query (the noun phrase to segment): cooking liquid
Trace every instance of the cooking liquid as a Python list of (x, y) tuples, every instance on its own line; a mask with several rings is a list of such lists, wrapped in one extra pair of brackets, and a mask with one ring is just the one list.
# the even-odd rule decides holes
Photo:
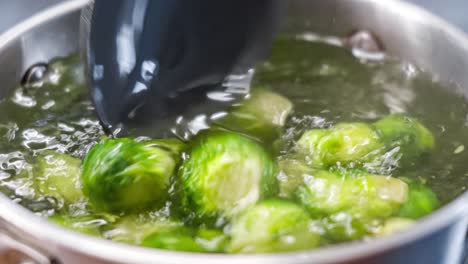
[[(256, 69), (253, 86), (267, 87), (289, 98), (294, 103), (294, 112), (288, 120), (283, 137), (284, 144), (280, 155), (288, 153), (294, 141), (305, 131), (312, 128), (329, 127), (338, 122), (372, 122), (391, 113), (404, 112), (419, 119), (434, 134), (436, 145), (427, 161), (410, 168), (402, 168), (397, 171), (399, 176), (417, 177), (428, 183), (443, 203), (449, 202), (466, 190), (468, 179), (468, 149), (468, 109), (466, 100), (456, 85), (444, 85), (409, 63), (384, 57), (371, 61), (355, 57), (350, 51), (339, 46), (313, 41), (305, 35), (280, 38), (275, 45), (270, 59)], [(34, 157), (42, 151), (53, 150), (69, 154), (82, 159), (89, 149), (104, 135), (88, 98), (84, 80), (82, 64), (77, 56), (51, 61), (51, 69), (44, 81), (12, 90), (11, 95), (0, 102), (0, 191), (15, 201), (39, 215), (46, 217), (64, 213), (83, 220), (77, 223), (83, 227), (95, 226), (97, 236), (130, 243), (137, 243), (143, 225), (149, 222), (154, 226), (155, 221), (163, 226), (174, 224), (165, 221), (170, 215), (171, 204), (159, 210), (131, 216), (132, 221), (115, 216), (93, 212), (85, 200), (69, 205), (59, 200), (39, 194), (34, 184), (42, 175), (35, 175), (31, 168)], [(208, 126), (207, 117), (192, 120), (189, 126), (166, 128), (178, 133), (179, 137), (185, 138)]]

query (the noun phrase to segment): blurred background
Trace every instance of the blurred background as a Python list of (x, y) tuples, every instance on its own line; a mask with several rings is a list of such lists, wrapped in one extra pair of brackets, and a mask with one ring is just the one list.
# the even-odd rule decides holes
[[(7, 28), (16, 23), (22, 20), (26, 16), (23, 14), (32, 14), (48, 6), (61, 1), (66, 1), (64, 0), (0, 0), (0, 32), (3, 32)], [(434, 13), (435, 13), (468, 32), (468, 17), (466, 13), (468, 10), (468, 0), (408, 0), (426, 8)], [(34, 2), (34, 6), (30, 4)], [(381, 0), (386, 1), (388, 0)]]

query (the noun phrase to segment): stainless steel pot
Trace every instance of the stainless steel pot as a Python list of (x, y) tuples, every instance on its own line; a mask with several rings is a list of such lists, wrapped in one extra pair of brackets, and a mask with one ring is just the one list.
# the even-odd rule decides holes
[[(265, 263), (397, 263), (459, 263), (468, 222), (468, 192), (420, 222), (407, 232), (365, 243), (359, 242), (339, 245), (305, 252), (263, 255), (227, 255), (182, 253), (149, 249), (115, 243), (79, 234), (57, 226), (40, 218), (0, 194), (0, 252), (13, 249), (16, 256), (33, 258), (40, 263), (156, 263), (166, 264), (179, 263), (227, 264), (234, 263), (252, 264)], [(284, 29), (290, 32), (317, 32), (322, 34), (343, 36), (357, 29), (368, 29), (378, 35), (389, 53), (405, 59), (433, 73), (444, 81), (452, 81), (463, 87), (462, 91), (468, 93), (468, 39), (466, 35), (438, 18), (412, 5), (395, 0), (290, 0), (289, 17)], [(28, 19), (0, 36), (0, 97), (4, 96), (8, 89), (16, 85), (27, 68), (34, 63), (46, 61), (54, 57), (78, 52), (79, 13), (89, 0), (72, 0), (57, 5)]]

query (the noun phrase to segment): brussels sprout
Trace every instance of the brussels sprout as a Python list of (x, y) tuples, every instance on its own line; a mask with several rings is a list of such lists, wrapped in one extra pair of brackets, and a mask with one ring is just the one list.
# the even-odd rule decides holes
[(276, 93), (262, 89), (254, 89), (247, 98), (242, 101), (240, 105), (232, 107), (228, 114), (220, 119), (214, 120), (216, 124), (222, 127), (254, 137), (266, 142), (270, 142), (279, 136), (280, 130), (279, 128), (284, 126), (287, 118), (293, 109), (292, 103), (286, 98)]
[(33, 166), (33, 170), (38, 188), (41, 194), (44, 195), (51, 196), (59, 200), (62, 200), (68, 203), (76, 202), (84, 197), (81, 191), (79, 181), (81, 161), (68, 155), (53, 151), (44, 151), (37, 157), (34, 165)]
[(166, 139), (154, 139), (145, 143), (149, 144), (147, 145), (153, 145), (153, 146), (165, 149), (171, 152), (174, 156), (174, 157), (178, 157), (185, 147), (185, 143), (178, 139), (174, 138), (170, 138)]
[(216, 252), (220, 253), (224, 251), (224, 247), (228, 240), (228, 238), (222, 231), (205, 229), (195, 230), (182, 227), (175, 230), (163, 232), (156, 232), (144, 238), (142, 242), (142, 246), (162, 249), (179, 251), (198, 252)]
[(204, 248), (199, 244), (196, 241), (191, 234), (185, 232), (179, 231), (174, 231), (168, 232), (155, 233), (143, 239), (142, 246), (162, 249), (169, 250), (179, 251), (194, 252), (205, 252)]
[(71, 229), (78, 232), (94, 236), (101, 236), (101, 229), (110, 223), (113, 220), (108, 218), (95, 215), (87, 215), (73, 216), (62, 214), (57, 214), (49, 217), (48, 219), (53, 222), (64, 227)]
[(373, 234), (382, 224), (384, 219), (382, 218), (371, 217), (355, 212), (347, 210), (336, 213), (330, 214), (321, 218), (321, 222), (324, 233), (323, 237), (332, 243), (342, 242), (356, 240)]
[(112, 229), (107, 230), (103, 235), (106, 238), (114, 241), (137, 245), (141, 245), (144, 238), (154, 233), (159, 232), (159, 233), (170, 232), (179, 229), (185, 225), (181, 221), (167, 217), (164, 213), (160, 214), (165, 210), (165, 208), (160, 211), (147, 211), (137, 214), (130, 214), (119, 218), (114, 225)]
[(202, 246), (206, 251), (211, 252), (215, 252), (219, 253), (224, 252), (226, 247), (230, 241), (230, 237), (223, 232), (219, 230), (202, 228), (202, 229), (197, 230), (196, 236), (196, 240), (198, 244), (202, 245)]
[(396, 178), (385, 176), (371, 174), (355, 170), (342, 170), (322, 171), (318, 171), (307, 178), (305, 184), (299, 187), (296, 193), (296, 196), (299, 202), (304, 205), (307, 210), (314, 215), (324, 215), (336, 213), (344, 211), (350, 211), (364, 216), (387, 217), (396, 212), (407, 199), (408, 193), (408, 187), (406, 183)]
[(294, 194), (297, 188), (303, 184), (305, 179), (309, 177), (315, 173), (315, 170), (311, 168), (302, 162), (294, 159), (286, 159), (278, 161), (279, 172), (277, 177), (279, 182), (280, 192), (279, 196), (286, 198), (291, 198)]
[(320, 149), (320, 142), (322, 138), (326, 135), (330, 134), (331, 130), (325, 129), (313, 129), (304, 133), (301, 137), (297, 143), (297, 147), (300, 153), (305, 154), (307, 157), (308, 162), (312, 165), (317, 168), (322, 167), (326, 165), (323, 156), (326, 150)]
[(304, 133), (297, 143), (298, 152), (305, 154), (313, 167), (328, 167), (334, 165), (346, 165), (352, 163), (361, 163), (375, 159), (380, 156), (383, 147), (376, 132), (368, 125), (362, 123), (342, 123), (329, 130), (312, 130)]
[(385, 221), (384, 225), (380, 228), (376, 234), (378, 236), (385, 236), (389, 235), (406, 230), (407, 229), (412, 226), (415, 222), (413, 219), (401, 218), (394, 217), (389, 219)]
[(407, 178), (402, 178), (402, 180), (408, 183), (409, 187), (408, 199), (402, 206), (399, 212), (399, 216), (412, 219), (418, 219), (427, 215), (439, 208), (440, 203), (436, 195), (432, 190), (420, 183), (414, 180)]
[(409, 117), (402, 114), (391, 114), (373, 124), (387, 148), (392, 148), (399, 147), (399, 151), (402, 161), (414, 158), (432, 149), (434, 145), (434, 138), (431, 132), (417, 120), (414, 118)]
[(278, 188), (275, 172), (275, 165), (267, 152), (258, 144), (250, 139), (237, 134), (226, 132), (212, 132), (201, 134), (195, 141), (193, 148), (179, 170), (179, 175), (181, 179), (186, 200), (191, 208), (200, 216), (213, 216), (217, 215), (228, 217), (232, 216), (254, 204), (259, 200), (277, 194)]
[(227, 249), (231, 253), (257, 253), (295, 251), (300, 250), (310, 249), (318, 246), (320, 241), (320, 233), (311, 227), (312, 221), (307, 212), (299, 206), (289, 201), (277, 200), (266, 200), (248, 209), (240, 216), (232, 221), (231, 233), (232, 239)]
[(171, 152), (156, 146), (151, 141), (145, 142), (138, 142), (132, 139), (124, 138), (119, 139), (107, 139), (92, 147), (83, 162), (81, 180), (84, 193), (97, 208), (108, 212), (137, 211), (151, 206), (162, 205), (165, 201), (167, 195), (171, 176), (173, 175), (178, 160)]
[[(22, 105), (21, 100), (17, 100), (18, 95), (31, 97), (33, 103), (31, 106), (38, 110), (46, 110), (49, 112), (68, 112), (70, 110), (70, 106), (80, 99), (85, 98), (85, 78), (82, 60), (80, 56), (72, 56), (67, 58), (60, 58), (50, 62), (49, 65), (49, 69), (44, 77), (40, 81), (40, 89), (30, 89), (27, 87), (22, 87), (15, 92), (15, 96), (10, 99), (17, 104)], [(39, 83), (32, 83), (31, 86), (37, 86)]]

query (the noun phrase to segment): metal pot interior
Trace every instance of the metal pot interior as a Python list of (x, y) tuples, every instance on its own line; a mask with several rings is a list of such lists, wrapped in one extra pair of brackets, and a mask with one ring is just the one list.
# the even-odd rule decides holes
[[(468, 67), (468, 40), (464, 34), (441, 20), (417, 8), (399, 1), (357, 0), (290, 0), (288, 20), (284, 22), (284, 30), (289, 33), (313, 32), (326, 35), (345, 36), (358, 29), (368, 29), (376, 34), (389, 54), (402, 58), (432, 73), (441, 80), (453, 82), (466, 89), (462, 90), (468, 94), (468, 76), (465, 72)], [(179, 263), (190, 258), (193, 263), (287, 263), (332, 262), (336, 263), (372, 255), (415, 240), (428, 234), (434, 229), (440, 228), (467, 212), (468, 193), (459, 198), (424, 220), (411, 231), (376, 241), (370, 245), (359, 243), (342, 245), (308, 252), (262, 256), (230, 256), (177, 253), (146, 249), (109, 242), (73, 233), (48, 223), (7, 200), (4, 196), (0, 196), (0, 217), (11, 224), (5, 228), (20, 238), (28, 237), (31, 242), (53, 254), (71, 259), (84, 261), (83, 255), (89, 255), (89, 260), (108, 260), (122, 263), (156, 261), (163, 263)], [(39, 62), (45, 62), (57, 56), (65, 56), (79, 51), (79, 25), (80, 17), (79, 8), (86, 4), (87, 0), (76, 0), (63, 3), (26, 21), (0, 37), (0, 79), (3, 83), (0, 87), (0, 97), (4, 96), (8, 90), (17, 86), (23, 74), (28, 67)]]

